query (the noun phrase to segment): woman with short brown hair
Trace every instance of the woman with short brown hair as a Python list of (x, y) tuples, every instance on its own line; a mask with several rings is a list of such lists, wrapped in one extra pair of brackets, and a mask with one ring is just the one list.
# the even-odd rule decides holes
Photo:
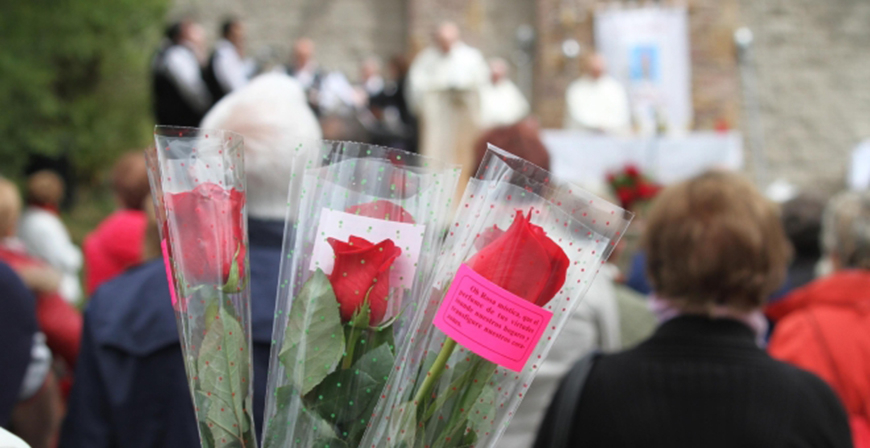
[[(791, 251), (775, 207), (764, 199), (750, 183), (735, 173), (709, 172), (665, 189), (656, 199), (649, 216), (643, 246), (648, 255), (647, 270), (655, 291), (651, 304), (662, 323), (651, 338), (629, 351), (584, 360), (563, 382), (539, 432), (536, 447), (557, 447), (559, 438), (584, 447), (851, 447), (847, 418), (838, 399), (824, 382), (807, 372), (772, 359), (756, 343), (767, 329), (759, 310), (766, 297), (782, 283)], [(579, 367), (592, 365), (584, 379)]]

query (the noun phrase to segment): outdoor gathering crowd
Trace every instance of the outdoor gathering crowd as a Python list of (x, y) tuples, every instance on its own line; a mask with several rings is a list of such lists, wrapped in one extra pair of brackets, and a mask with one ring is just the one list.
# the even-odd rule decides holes
[[(772, 203), (740, 174), (713, 170), (630, 201), (615, 192), (598, 192), (619, 199), (637, 215), (630, 232), (603, 266), (549, 354), (497, 446), (511, 448), (573, 446), (606, 447), (851, 447), (870, 447), (870, 192), (844, 192), (828, 200), (804, 193), (782, 203)], [(0, 177), (0, 353), (0, 425), (35, 448), (190, 448), (200, 443), (160, 246), (144, 157), (136, 150), (117, 159), (110, 178), (118, 209), (92, 230), (79, 247), (74, 244), (60, 216), (65, 180), (53, 171), (41, 170), (28, 177), (23, 189)], [(245, 58), (243, 24), (228, 20), (211, 55), (206, 55), (203, 29), (188, 20), (172, 25), (152, 64), (156, 121), (163, 124), (230, 130), (244, 135), (251, 279), (255, 423), (260, 434), (286, 210), (289, 154), (303, 139), (363, 139), (463, 164), (466, 177), (477, 167), (488, 141), (547, 169), (550, 161), (524, 97), (508, 78), (505, 61), (486, 61), (478, 51), (462, 43), (455, 24), (440, 25), (433, 44), (408, 65), (401, 56), (392, 59), (385, 79), (376, 60), (365, 60), (358, 85), (317, 65), (311, 39), (297, 40), (290, 66), (265, 67)], [(620, 89), (607, 81), (603, 60), (593, 55), (588, 62), (589, 74), (569, 89), (566, 125), (603, 133), (630, 127), (631, 117)], [(465, 129), (461, 113), (474, 114), (473, 126)], [(635, 167), (627, 167), (628, 178), (643, 178)]]

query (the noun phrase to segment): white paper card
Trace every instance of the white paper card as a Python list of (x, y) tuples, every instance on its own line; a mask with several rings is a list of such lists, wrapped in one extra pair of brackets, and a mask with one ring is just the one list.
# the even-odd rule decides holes
[(331, 237), (346, 242), (351, 235), (363, 238), (375, 244), (390, 238), (402, 251), (400, 257), (395, 260), (390, 277), (390, 285), (410, 289), (413, 283), (425, 231), (425, 225), (382, 220), (334, 210), (324, 209), (321, 213), (310, 268), (314, 270), (319, 267), (328, 275), (332, 272), (334, 261), (334, 253), (332, 248), (326, 240)]

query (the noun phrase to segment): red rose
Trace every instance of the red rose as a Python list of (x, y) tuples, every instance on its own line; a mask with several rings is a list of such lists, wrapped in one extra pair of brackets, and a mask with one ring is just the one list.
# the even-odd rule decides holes
[(617, 189), (616, 193), (623, 207), (628, 208), (635, 199), (635, 192), (631, 188), (627, 187), (621, 187)]
[(531, 210), (527, 218), (520, 210), (509, 229), (467, 261), (468, 266), (480, 275), (512, 293), (540, 306), (546, 305), (563, 286), (570, 261), (562, 249), (548, 237), (541, 227), (531, 224)]
[(647, 182), (643, 182), (637, 187), (637, 192), (638, 196), (642, 199), (652, 199), (658, 192), (658, 186)]
[(384, 200), (377, 201), (353, 206), (346, 209), (347, 213), (357, 214), (363, 216), (384, 220), (400, 222), (414, 224), (415, 222), (412, 216), (402, 207), (392, 202)]
[(234, 260), (237, 264), (239, 275), (243, 275), (245, 254), (243, 216), (242, 212), (245, 202), (244, 193), (234, 189), (229, 190), (212, 183), (202, 183), (191, 191), (180, 193), (167, 193), (165, 197), (165, 205), (170, 216), (167, 222), (171, 232), (175, 247), (180, 253), (170, 254), (176, 262), (184, 277), (184, 281), (189, 285), (206, 284), (226, 284)]
[(340, 307), (343, 322), (348, 322), (367, 299), (370, 307), (369, 325), (374, 325), (382, 320), (388, 307), (389, 283), (389, 271), (394, 261), (400, 256), (402, 251), (391, 239), (386, 239), (377, 244), (356, 236), (350, 236), (348, 243), (331, 238), (327, 239), (335, 254), (334, 266), (329, 279)]
[(637, 167), (636, 165), (632, 165), (630, 164), (625, 166), (625, 173), (628, 177), (635, 178), (635, 179), (639, 177), (640, 177), (640, 171)]

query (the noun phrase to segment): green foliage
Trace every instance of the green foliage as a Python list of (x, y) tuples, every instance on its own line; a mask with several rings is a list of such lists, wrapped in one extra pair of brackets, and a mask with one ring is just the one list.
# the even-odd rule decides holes
[(344, 333), (339, 312), (339, 306), (329, 280), (321, 270), (317, 269), (305, 284), (299, 294), (294, 300), (288, 319), (283, 345), (279, 357), (287, 372), (292, 374), (294, 385), (305, 395), (321, 382), (336, 366), (341, 361), (345, 351)]
[(55, 2), (39, 0), (5, 2), (0, 15), (0, 33), (3, 50), (0, 54), (0, 133), (4, 138), (0, 150), (0, 174), (16, 176), (30, 153), (50, 155), (69, 154), (83, 179), (92, 181), (99, 170), (110, 165), (118, 153), (149, 144), (152, 123), (150, 98), (149, 63), (158, 43), (169, 0), (82, 0)]
[(200, 417), (205, 419), (216, 447), (253, 446), (248, 442), (251, 438), (250, 398), (247, 393), (249, 380), (248, 376), (250, 357), (246, 350), (247, 342), (240, 324), (231, 314), (221, 307), (216, 320), (210, 325), (203, 340), (197, 364), (201, 394)]

